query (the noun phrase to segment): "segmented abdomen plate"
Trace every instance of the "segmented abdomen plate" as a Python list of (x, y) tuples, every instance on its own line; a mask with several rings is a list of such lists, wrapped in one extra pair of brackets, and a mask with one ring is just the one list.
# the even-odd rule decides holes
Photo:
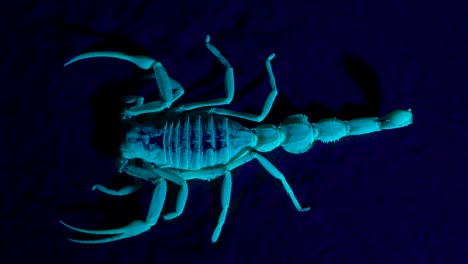
[(171, 167), (179, 169), (196, 170), (222, 164), (225, 164), (242, 151), (246, 150), (253, 144), (255, 135), (248, 129), (233, 121), (221, 116), (207, 115), (189, 115), (183, 116), (171, 122), (165, 122), (164, 129), (163, 147), (167, 164)]

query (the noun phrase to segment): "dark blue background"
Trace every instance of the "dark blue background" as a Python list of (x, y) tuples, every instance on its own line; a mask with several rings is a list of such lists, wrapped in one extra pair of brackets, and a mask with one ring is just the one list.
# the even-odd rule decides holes
[[(29, 261), (49, 263), (404, 263), (467, 263), (467, 158), (467, 7), (460, 1), (285, 1), (44, 1), (17, 1), (1, 7), (0, 138), (1, 142), (0, 243), (0, 263), (25, 263)], [(129, 176), (118, 174), (114, 165), (113, 141), (118, 133), (116, 124), (120, 97), (135, 93), (144, 95), (150, 100), (157, 98), (154, 81), (135, 81), (144, 73), (129, 63), (108, 59), (87, 60), (62, 68), (65, 62), (84, 51), (113, 50), (150, 56), (162, 62), (171, 76), (184, 86), (186, 93), (179, 104), (223, 97), (224, 69), (204, 46), (205, 34), (210, 34), (214, 45), (220, 49), (235, 69), (236, 89), (234, 101), (226, 108), (258, 114), (270, 89), (263, 60), (273, 51), (278, 55), (272, 63), (280, 93), (266, 122), (276, 124), (290, 114), (305, 113), (312, 123), (329, 116), (342, 119), (383, 115), (395, 109), (413, 109), (414, 124), (405, 128), (349, 138), (330, 144), (318, 143), (306, 154), (292, 155), (280, 149), (264, 154), (287, 178), (301, 203), (314, 209), (298, 214), (279, 182), (268, 174), (258, 163), (252, 162), (233, 171), (233, 185), (231, 205), (219, 243), (212, 245), (210, 238), (220, 212), (220, 179), (210, 182), (189, 182), (189, 198), (184, 215), (170, 222), (160, 221), (149, 231), (137, 237), (103, 245), (82, 245), (69, 242), (65, 237), (84, 238), (59, 224), (58, 219), (81, 228), (100, 229), (121, 227), (136, 219), (144, 219), (153, 187), (147, 183), (141, 191), (127, 197), (112, 197), (90, 190), (95, 183), (116, 187), (132, 182)], [(178, 187), (170, 184), (165, 212), (173, 211)], [(252, 128), (255, 123), (241, 122)]]

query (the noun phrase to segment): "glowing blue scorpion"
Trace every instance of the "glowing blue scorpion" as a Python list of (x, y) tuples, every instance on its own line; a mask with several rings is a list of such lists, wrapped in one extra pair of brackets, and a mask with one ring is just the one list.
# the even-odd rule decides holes
[[(128, 96), (125, 103), (136, 104), (124, 111), (123, 118), (131, 124), (120, 147), (121, 155), (116, 162), (119, 172), (124, 172), (135, 177), (137, 184), (113, 191), (101, 185), (95, 185), (92, 190), (97, 189), (110, 195), (126, 195), (136, 191), (141, 187), (140, 178), (156, 184), (146, 221), (137, 220), (122, 228), (106, 230), (87, 230), (74, 227), (60, 221), (64, 226), (79, 232), (98, 235), (113, 235), (104, 239), (92, 240), (69, 240), (80, 243), (104, 243), (135, 236), (147, 231), (158, 222), (165, 200), (168, 180), (181, 186), (177, 199), (175, 212), (163, 216), (165, 220), (176, 218), (183, 212), (188, 196), (188, 188), (187, 181), (192, 179), (209, 180), (224, 176), (221, 193), (222, 210), (211, 239), (214, 244), (218, 239), (228, 211), (231, 195), (232, 182), (231, 171), (247, 162), (255, 159), (274, 177), (280, 180), (298, 212), (304, 212), (310, 209), (301, 207), (283, 174), (271, 163), (258, 152), (270, 151), (281, 145), (287, 152), (296, 154), (305, 152), (311, 147), (314, 141), (333, 142), (345, 136), (357, 135), (404, 127), (412, 124), (413, 119), (411, 110), (396, 110), (382, 117), (369, 117), (343, 121), (334, 118), (324, 119), (316, 123), (309, 123), (306, 116), (301, 114), (289, 116), (277, 126), (269, 124), (263, 124), (251, 129), (246, 128), (227, 117), (233, 117), (257, 122), (261, 122), (268, 114), (278, 93), (271, 63), (276, 54), (271, 54), (265, 61), (270, 83), (272, 90), (268, 96), (259, 115), (238, 112), (214, 107), (231, 103), (234, 95), (234, 77), (233, 68), (221, 53), (210, 42), (208, 35), (205, 42), (207, 47), (219, 60), (226, 67), (225, 82), (226, 97), (202, 102), (186, 104), (171, 108), (172, 103), (182, 96), (184, 91), (180, 84), (169, 76), (160, 62), (145, 56), (135, 56), (117, 52), (93, 52), (80, 55), (69, 61), (65, 66), (83, 59), (98, 57), (108, 57), (126, 60), (145, 70), (153, 69), (161, 100), (145, 103), (142, 96)], [(167, 109), (156, 121), (136, 122), (132, 118), (139, 115), (160, 113)]]

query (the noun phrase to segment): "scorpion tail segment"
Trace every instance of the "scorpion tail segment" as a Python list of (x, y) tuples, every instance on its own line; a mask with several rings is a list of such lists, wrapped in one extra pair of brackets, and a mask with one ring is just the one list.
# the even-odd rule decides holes
[(306, 115), (299, 114), (290, 116), (283, 120), (279, 126), (279, 127), (269, 124), (263, 124), (253, 129), (253, 131), (256, 135), (255, 150), (261, 152), (267, 152), (272, 150), (281, 145), (287, 152), (297, 154), (305, 152), (312, 147), (313, 143), (318, 135), (318, 131), (312, 124), (308, 122)]
[(314, 125), (318, 130), (318, 140), (327, 143), (336, 141), (345, 136), (355, 135), (359, 135), (376, 132), (386, 129), (392, 129), (404, 127), (412, 124), (413, 117), (410, 109), (408, 110), (396, 110), (380, 118), (376, 117), (371, 117), (359, 118), (347, 121), (342, 121), (334, 118), (321, 120)]
[(346, 124), (349, 128), (349, 132), (348, 135), (358, 135), (376, 132), (386, 129), (392, 129), (401, 128), (412, 124), (413, 118), (411, 111), (411, 108), (407, 110), (395, 110), (388, 114), (382, 117), (378, 118), (377, 117), (371, 118), (360, 118), (347, 121)]
[(140, 68), (146, 70), (151, 69), (156, 62), (155, 60), (150, 58), (146, 56), (142, 56), (130, 55), (124, 53), (111, 51), (104, 51), (100, 52), (91, 52), (82, 54), (75, 57), (68, 62), (64, 64), (64, 67), (70, 64), (80, 60), (91, 58), (98, 58), (100, 57), (113, 58), (125, 60), (134, 64)]
[(392, 129), (404, 127), (413, 123), (413, 116), (410, 109), (407, 110), (396, 110), (380, 118), (376, 117), (371, 117), (359, 118), (347, 121), (339, 120), (335, 118), (328, 118), (312, 124), (308, 122), (306, 115), (296, 115), (290, 116), (283, 121), (278, 128), (271, 125), (262, 125), (254, 129), (255, 132), (258, 136), (258, 142), (255, 148), (259, 151), (269, 151), (280, 145), (287, 151), (294, 154), (302, 153), (308, 150), (316, 139), (325, 143), (334, 142), (346, 136), (366, 134), (380, 131), (386, 129)]
[(382, 129), (391, 129), (404, 127), (409, 125), (413, 123), (413, 116), (410, 108), (409, 110), (396, 110), (380, 118), (381, 126)]
[(312, 124), (308, 122), (308, 117), (305, 115), (299, 114), (290, 116), (281, 122), (279, 129), (280, 133), (280, 138), (281, 146), (287, 151), (294, 154), (299, 154), (308, 151), (312, 146), (318, 135), (318, 131)]

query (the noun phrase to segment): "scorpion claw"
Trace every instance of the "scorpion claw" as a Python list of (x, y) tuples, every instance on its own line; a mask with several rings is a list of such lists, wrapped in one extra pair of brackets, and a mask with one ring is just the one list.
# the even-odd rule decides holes
[(134, 221), (127, 226), (122, 228), (113, 229), (105, 230), (90, 230), (78, 228), (69, 225), (60, 220), (59, 220), (61, 224), (75, 231), (88, 234), (101, 235), (115, 235), (110, 237), (102, 239), (94, 240), (83, 240), (69, 239), (70, 241), (80, 243), (92, 244), (101, 243), (105, 243), (114, 241), (130, 237), (136, 236), (148, 230), (151, 227), (144, 222), (139, 220)]

